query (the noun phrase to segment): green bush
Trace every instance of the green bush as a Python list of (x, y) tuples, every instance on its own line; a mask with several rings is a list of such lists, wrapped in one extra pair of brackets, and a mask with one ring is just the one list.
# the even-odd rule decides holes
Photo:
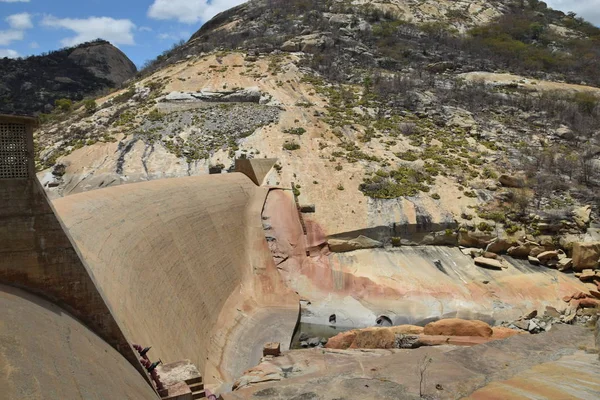
[(599, 99), (593, 93), (589, 92), (580, 92), (575, 95), (573, 100), (579, 108), (583, 113), (591, 114), (599, 103)]
[(483, 232), (489, 232), (493, 231), (493, 227), (489, 225), (489, 224), (485, 222), (482, 222), (477, 225), (477, 227), (478, 229)]
[(162, 121), (164, 117), (164, 114), (163, 114), (159, 111), (157, 109), (153, 109), (147, 116), (148, 120), (155, 122)]
[(300, 136), (306, 133), (306, 129), (305, 129), (301, 127), (297, 128), (291, 128), (284, 130), (284, 133), (286, 133)]
[(374, 198), (389, 199), (407, 196), (414, 196), (421, 192), (427, 192), (430, 190), (428, 184), (433, 184), (433, 178), (425, 172), (408, 167), (399, 167), (398, 169), (389, 172), (382, 170), (376, 172), (375, 176), (366, 178), (359, 188), (365, 195)]
[(301, 148), (300, 144), (299, 144), (295, 142), (285, 142), (283, 145), (283, 149), (285, 150), (292, 151), (297, 150)]
[(112, 99), (113, 102), (118, 104), (127, 102), (129, 100), (133, 97), (136, 93), (135, 87), (130, 87), (128, 90), (121, 94), (116, 96)]
[(484, 169), (483, 176), (488, 179), (497, 179), (498, 177), (497, 173), (488, 167), (485, 167)]
[(59, 99), (55, 101), (55, 106), (59, 111), (64, 112), (69, 112), (72, 108), (73, 104), (71, 100), (63, 98), (64, 99)]
[(92, 114), (96, 112), (97, 108), (97, 105), (95, 101), (96, 100), (90, 99), (84, 101), (84, 106), (85, 110), (88, 114)]
[(401, 159), (407, 161), (415, 161), (419, 159), (419, 157), (417, 153), (413, 151), (407, 151), (405, 152), (395, 153), (396, 156)]

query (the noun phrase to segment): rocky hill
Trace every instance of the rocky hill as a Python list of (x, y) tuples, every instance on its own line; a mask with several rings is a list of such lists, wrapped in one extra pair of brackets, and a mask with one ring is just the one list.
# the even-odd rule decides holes
[(0, 59), (0, 73), (2, 77), (0, 84), (0, 113), (33, 114), (51, 112), (57, 99), (68, 99), (76, 101), (98, 93), (105, 89), (117, 87), (134, 76), (137, 71), (136, 67), (126, 55), (108, 42), (101, 40), (83, 44), (76, 47), (63, 49), (39, 56), (34, 56), (23, 59)]
[(595, 68), (600, 60), (599, 30), (578, 17), (549, 9), (544, 2), (395, 0), (391, 1), (251, 1), (218, 15), (198, 31), (186, 44), (162, 55), (126, 89), (96, 100), (95, 105), (59, 112), (37, 133), (39, 175), (53, 197), (129, 182), (230, 170), (236, 157), (279, 158), (279, 163), (267, 178), (268, 184), (292, 187), (301, 204), (316, 212), (305, 215), (308, 224), (324, 237), (353, 238), (361, 234), (388, 244), (459, 244), (484, 248), (493, 239), (501, 240), (498, 251), (505, 251), (526, 236), (532, 243), (558, 243), (562, 237), (565, 247), (584, 234), (595, 238), (594, 221), (599, 203), (600, 144), (598, 140), (600, 79)]

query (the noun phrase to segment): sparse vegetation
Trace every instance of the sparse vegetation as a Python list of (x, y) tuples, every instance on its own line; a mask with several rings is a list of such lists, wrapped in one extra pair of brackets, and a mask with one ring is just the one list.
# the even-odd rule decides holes
[(292, 141), (290, 142), (286, 142), (283, 144), (283, 148), (284, 150), (293, 151), (297, 150), (301, 148), (300, 144)]

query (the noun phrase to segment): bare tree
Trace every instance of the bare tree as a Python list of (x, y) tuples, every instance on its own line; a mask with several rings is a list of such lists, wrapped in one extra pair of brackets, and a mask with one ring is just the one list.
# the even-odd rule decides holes
[(421, 398), (425, 398), (426, 379), (426, 375), (428, 367), (429, 367), (433, 360), (428, 354), (425, 354), (418, 364), (419, 374), (419, 393)]

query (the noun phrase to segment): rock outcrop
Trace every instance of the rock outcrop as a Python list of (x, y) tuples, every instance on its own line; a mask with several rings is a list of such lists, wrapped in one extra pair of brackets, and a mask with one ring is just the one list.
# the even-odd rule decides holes
[(365, 236), (361, 235), (354, 239), (349, 240), (337, 239), (329, 239), (328, 242), (329, 248), (332, 252), (339, 253), (347, 252), (364, 249), (368, 249), (379, 248), (383, 247), (383, 243), (369, 238)]
[(28, 115), (36, 113), (52, 111), (55, 100), (64, 98), (76, 101), (97, 93), (105, 89), (117, 87), (135, 75), (137, 70), (132, 61), (122, 52), (108, 42), (100, 40), (93, 42), (87, 43), (71, 48), (55, 51), (46, 55), (29, 57), (24, 59), (0, 59), (0, 74), (2, 78), (0, 85), (0, 113), (9, 114), (21, 114)]

